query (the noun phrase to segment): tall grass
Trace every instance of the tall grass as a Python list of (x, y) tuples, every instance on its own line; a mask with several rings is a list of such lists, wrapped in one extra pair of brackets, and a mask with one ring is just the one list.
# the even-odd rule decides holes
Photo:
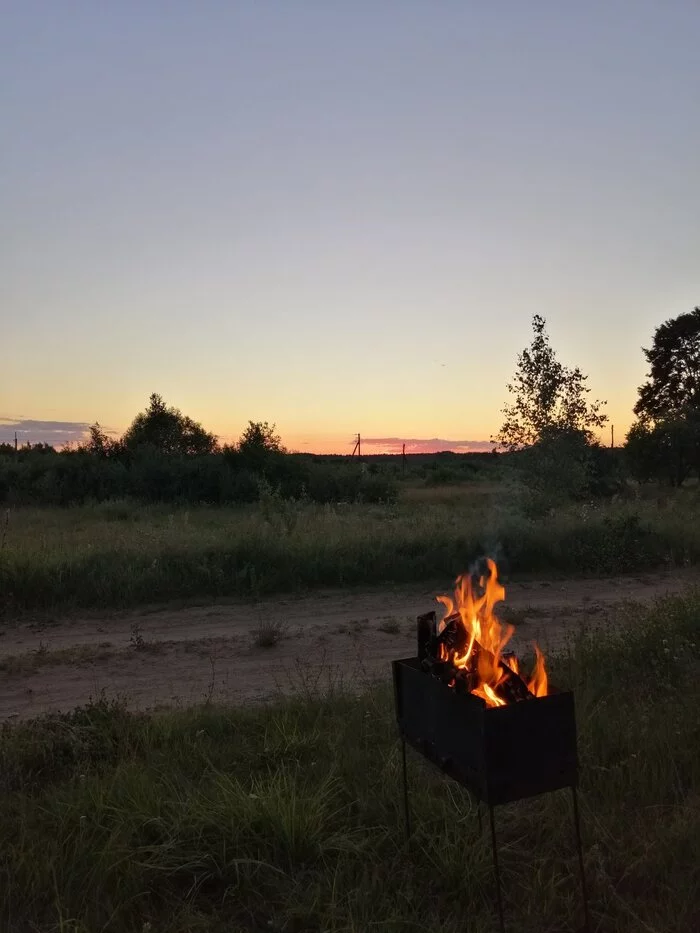
[(583, 573), (604, 575), (698, 562), (700, 555), (700, 514), (696, 493), (680, 498), (663, 511), (654, 503), (567, 507), (541, 517), (527, 517), (508, 497), (506, 488), (489, 493), (452, 490), (449, 497), (414, 498), (391, 506), (301, 504), (273, 498), (253, 507), (173, 509), (160, 506), (145, 507), (119, 502), (60, 510), (13, 510), (0, 560), (0, 605), (7, 613), (28, 610), (56, 611), (95, 607), (122, 607), (177, 598), (205, 598), (236, 595), (249, 596), (326, 585), (368, 584), (449, 578), (464, 570), (474, 558), (488, 552), (499, 559), (505, 573)]
[[(489, 840), (480, 836), (474, 806), (467, 794), (412, 756), (409, 771), (415, 833), (408, 852), (402, 834), (400, 762), (389, 689), (380, 688), (360, 697), (303, 695), (268, 708), (236, 711), (209, 707), (151, 716), (128, 714), (119, 706), (100, 702), (66, 716), (5, 728), (0, 737), (0, 929), (12, 933), (28, 931), (253, 931), (353, 933), (407, 930), (484, 933), (495, 929)], [(554, 665), (554, 681), (576, 689), (582, 772), (581, 801), (594, 930), (604, 933), (691, 933), (700, 924), (700, 762), (698, 601), (676, 599), (662, 604), (628, 630), (580, 642)], [(561, 792), (497, 810), (509, 929), (528, 931), (574, 930), (580, 919), (568, 796)]]

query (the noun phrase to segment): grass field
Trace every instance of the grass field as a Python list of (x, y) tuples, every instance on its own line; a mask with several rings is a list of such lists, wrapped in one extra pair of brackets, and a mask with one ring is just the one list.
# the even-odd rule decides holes
[[(145, 717), (102, 702), (66, 716), (5, 728), (0, 735), (0, 930), (50, 933), (224, 931), (364, 933), (371, 930), (485, 933), (494, 929), (490, 851), (486, 837), (480, 838), (475, 810), (465, 793), (411, 756), (411, 795), (415, 826), (410, 855), (404, 847), (400, 792), (400, 759), (389, 689), (380, 688), (362, 696), (305, 694), (270, 708), (232, 711), (209, 706)], [(582, 769), (581, 805), (594, 931), (601, 933), (690, 933), (700, 927), (700, 654), (697, 643), (700, 602), (677, 598), (658, 605), (628, 630), (589, 637), (552, 664), (555, 683), (575, 688)], [(497, 818), (509, 928), (532, 933), (576, 929), (578, 902), (568, 796), (562, 792), (498, 809)]]
[(253, 598), (268, 593), (331, 585), (354, 585), (451, 578), (486, 552), (497, 557), (504, 573), (611, 574), (696, 563), (700, 558), (700, 497), (697, 489), (685, 490), (670, 499), (569, 506), (532, 518), (507, 486), (467, 484), (462, 486), (407, 488), (397, 504), (318, 506), (284, 501), (273, 496), (256, 506), (235, 508), (174, 508), (117, 502), (63, 509), (14, 509), (0, 533), (0, 606), (7, 613), (69, 611), (82, 608), (118, 608), (173, 599), (195, 599), (239, 595)]

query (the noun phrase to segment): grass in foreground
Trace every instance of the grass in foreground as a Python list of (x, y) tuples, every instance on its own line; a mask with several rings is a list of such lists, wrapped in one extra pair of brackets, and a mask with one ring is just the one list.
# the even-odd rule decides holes
[[(150, 716), (132, 715), (104, 701), (62, 717), (5, 728), (0, 739), (0, 929), (7, 932), (248, 931), (362, 933), (369, 931), (490, 931), (494, 929), (490, 851), (467, 795), (411, 755), (411, 794), (415, 833), (409, 855), (402, 834), (399, 757), (390, 690), (380, 688), (363, 696), (304, 696), (265, 709), (232, 711), (210, 707)], [(576, 688), (582, 774), (581, 803), (594, 929), (603, 933), (687, 933), (700, 927), (700, 694), (698, 636), (700, 601), (675, 599), (661, 604), (631, 630), (582, 642), (554, 664), (554, 681)], [(497, 810), (509, 928), (528, 932), (576, 929), (578, 903), (568, 795), (564, 791)]]
[(477, 556), (487, 553), (497, 558), (504, 573), (613, 574), (700, 562), (700, 503), (697, 490), (683, 490), (667, 505), (650, 502), (571, 506), (537, 518), (528, 517), (507, 485), (486, 487), (455, 487), (445, 496), (415, 497), (387, 506), (357, 505), (319, 506), (274, 499), (255, 507), (178, 509), (118, 503), (63, 509), (20, 509), (12, 511), (4, 544), (0, 551), (0, 611), (11, 617), (23, 612), (55, 613), (89, 608), (121, 608), (176, 599), (196, 599), (235, 596), (251, 597), (322, 586), (363, 585), (449, 579), (464, 571)]

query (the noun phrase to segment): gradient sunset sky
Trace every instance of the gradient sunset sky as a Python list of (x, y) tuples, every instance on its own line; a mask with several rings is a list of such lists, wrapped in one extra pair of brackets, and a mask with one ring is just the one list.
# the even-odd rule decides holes
[(641, 352), (659, 323), (700, 303), (700, 6), (695, 0), (528, 0), (371, 0), (277, 0), (111, 0), (5, 0), (0, 33), (1, 199), (0, 439), (67, 440), (95, 420), (120, 433), (155, 391), (228, 441), (251, 419), (274, 421), (289, 448), (349, 452), (354, 431), (385, 442), (409, 439), (412, 449), (487, 441), (497, 428), (518, 352), (530, 341), (532, 314), (542, 313), (561, 361), (587, 371), (594, 396), (609, 399), (608, 412), (622, 440), (646, 366)]

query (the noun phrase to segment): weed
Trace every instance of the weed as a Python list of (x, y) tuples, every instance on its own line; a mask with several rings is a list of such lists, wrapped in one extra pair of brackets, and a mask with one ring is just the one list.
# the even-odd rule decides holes
[(135, 622), (130, 625), (130, 633), (129, 644), (132, 649), (141, 651), (145, 649), (147, 645), (146, 641), (141, 633), (140, 625)]
[(163, 652), (167, 646), (165, 642), (152, 640), (148, 640), (142, 635), (139, 623), (133, 622), (130, 627), (130, 633), (129, 644), (130, 648), (140, 652), (159, 653)]
[(252, 634), (254, 646), (258, 648), (269, 648), (274, 646), (286, 635), (286, 626), (277, 622), (265, 621), (261, 621)]

